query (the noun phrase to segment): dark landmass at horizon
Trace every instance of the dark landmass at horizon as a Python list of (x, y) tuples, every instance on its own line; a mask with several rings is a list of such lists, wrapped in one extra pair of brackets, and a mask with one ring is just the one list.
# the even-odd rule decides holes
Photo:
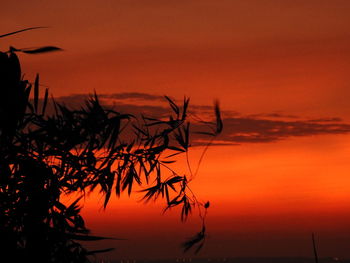
[[(106, 260), (101, 259), (91, 262), (98, 263), (159, 263), (178, 263), (182, 262), (201, 263), (216, 263), (220, 262), (231, 263), (315, 263), (315, 259), (311, 257), (232, 257), (210, 258), (192, 258), (188, 255), (187, 257), (170, 259), (142, 259), (144, 260), (128, 259)], [(318, 260), (319, 263), (350, 263), (350, 259), (344, 259), (336, 257), (326, 257), (320, 258)]]

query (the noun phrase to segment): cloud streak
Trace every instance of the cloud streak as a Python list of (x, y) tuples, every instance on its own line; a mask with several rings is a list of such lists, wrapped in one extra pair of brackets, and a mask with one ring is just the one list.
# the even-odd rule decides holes
[(99, 97), (105, 99), (124, 100), (128, 99), (146, 101), (155, 101), (153, 100), (159, 101), (164, 99), (164, 96), (150, 94), (146, 93), (136, 92), (124, 92), (120, 93), (104, 94), (99, 94)]
[(350, 132), (350, 125), (345, 123), (333, 122), (326, 120), (317, 121), (313, 120), (284, 121), (280, 120), (273, 120), (258, 118), (251, 118), (239, 117), (237, 118), (228, 118), (224, 119), (224, 124), (225, 126), (224, 131), (220, 139), (226, 142), (239, 143), (253, 143), (272, 142), (288, 138), (289, 137), (296, 137), (320, 135), (335, 134), (345, 134)]
[[(299, 116), (270, 113), (261, 114), (261, 113), (246, 116), (234, 111), (223, 111), (223, 117), (224, 129), (221, 135), (217, 138), (216, 145), (234, 145), (248, 143), (265, 143), (274, 142), (293, 137), (302, 137), (320, 135), (339, 134), (345, 134), (350, 133), (350, 124), (345, 123), (339, 118), (335, 117), (311, 119), (304, 119)], [(99, 98), (105, 106), (112, 108), (122, 113), (129, 113), (137, 116), (141, 113), (146, 116), (161, 118), (168, 116), (171, 112), (170, 108), (163, 96), (145, 93), (131, 92), (127, 93), (100, 94)], [(197, 116), (203, 116), (204, 121), (214, 117), (213, 107), (204, 105), (190, 105), (190, 112), (189, 117), (194, 120), (193, 131), (208, 131), (205, 123), (198, 120)], [(83, 100), (89, 97), (87, 94), (74, 94), (69, 96), (55, 98), (59, 102), (72, 107), (83, 105)], [(192, 137), (194, 145), (203, 144), (208, 140), (207, 136), (195, 133)]]

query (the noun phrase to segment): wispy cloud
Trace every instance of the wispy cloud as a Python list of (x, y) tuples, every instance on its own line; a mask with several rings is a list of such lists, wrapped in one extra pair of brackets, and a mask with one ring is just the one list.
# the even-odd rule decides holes
[(287, 121), (279, 120), (273, 120), (260, 118), (242, 117), (236, 118), (228, 118), (224, 119), (224, 123), (225, 127), (223, 133), (220, 138), (222, 141), (235, 143), (251, 143), (272, 142), (291, 137), (311, 136), (315, 135), (338, 134), (345, 134), (350, 132), (350, 124), (339, 122), (338, 118), (330, 122), (330, 119), (310, 120)]
[(146, 93), (134, 92), (122, 92), (124, 93), (119, 93), (103, 94), (99, 94), (99, 97), (105, 99), (121, 100), (130, 99), (145, 101), (163, 100), (164, 98), (164, 96), (150, 94)]

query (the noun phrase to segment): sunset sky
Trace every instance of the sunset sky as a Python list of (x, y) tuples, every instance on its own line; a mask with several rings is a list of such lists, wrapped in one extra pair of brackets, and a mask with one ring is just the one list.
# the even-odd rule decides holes
[[(121, 111), (144, 111), (152, 116), (169, 109), (162, 96), (167, 95), (179, 101), (187, 95), (197, 114), (207, 115), (214, 99), (219, 100), (223, 112), (224, 130), (219, 143), (208, 150), (193, 186), (200, 200), (211, 202), (208, 218), (209, 239), (200, 256), (206, 257), (251, 256), (312, 256), (311, 233), (315, 231), (319, 244), (319, 256), (350, 257), (350, 9), (350, 0), (112, 0), (46, 1), (32, 0), (28, 1), (4, 1), (0, 6), (0, 34), (34, 26), (46, 26), (50, 28), (32, 31), (0, 40), (0, 49), (5, 52), (10, 45), (17, 48), (49, 45), (60, 46), (65, 51), (37, 56), (20, 55), (26, 79), (34, 79), (35, 73), (40, 73), (42, 86), (48, 87), (55, 98), (68, 103), (79, 103), (84, 95), (97, 91), (106, 104), (112, 104)], [(126, 238), (126, 241), (109, 241), (101, 245), (114, 246), (118, 249), (106, 255), (106, 258), (181, 257), (180, 242), (198, 230), (196, 213), (186, 224), (180, 222), (178, 210), (162, 215), (163, 203), (143, 205), (134, 198), (113, 199), (106, 211), (101, 210), (102, 201), (94, 195), (85, 203), (84, 213), (88, 226), (95, 234)], [(195, 147), (189, 154), (194, 167), (202, 149)], [(185, 165), (179, 160), (178, 168), (186, 172)]]

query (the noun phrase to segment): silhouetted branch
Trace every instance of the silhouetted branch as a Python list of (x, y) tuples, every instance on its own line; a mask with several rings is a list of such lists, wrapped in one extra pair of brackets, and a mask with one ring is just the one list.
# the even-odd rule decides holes
[(1, 38), (12, 35), (27, 31), (46, 28), (48, 27), (28, 27), (30, 28), (26, 28), (21, 30), (15, 31), (1, 35), (0, 34), (0, 38)]
[[(0, 52), (0, 84), (2, 88), (0, 96), (0, 197), (3, 213), (0, 213), (0, 234), (0, 250), (4, 244), (5, 252), (17, 256), (22, 260), (42, 262), (86, 262), (87, 255), (111, 251), (108, 249), (88, 251), (78, 242), (83, 241), (99, 241), (107, 238), (90, 235), (82, 216), (80, 202), (87, 192), (99, 190), (104, 199), (103, 208), (106, 208), (113, 193), (118, 197), (125, 191), (130, 197), (135, 188), (135, 184), (143, 188), (143, 201), (162, 199), (167, 203), (164, 211), (177, 206), (181, 207), (181, 220), (185, 221), (196, 207), (203, 223), (201, 231), (183, 244), (186, 251), (196, 246), (196, 253), (202, 248), (206, 237), (205, 220), (209, 203), (203, 204), (199, 202), (189, 185), (197, 173), (204, 155), (214, 138), (221, 133), (223, 127), (218, 102), (214, 105), (215, 122), (210, 124), (213, 131), (208, 133), (212, 138), (200, 157), (196, 171), (192, 174), (188, 153), (190, 146), (191, 125), (188, 117), (189, 99), (185, 97), (182, 106), (178, 106), (173, 100), (165, 96), (172, 111), (168, 118), (143, 117), (139, 119), (130, 114), (122, 114), (113, 109), (108, 109), (102, 105), (96, 93), (92, 95), (79, 109), (73, 109), (48, 97), (48, 89), (45, 90), (43, 101), (40, 97), (40, 82), (38, 74), (33, 84), (23, 80), (19, 61), (16, 52), (33, 54), (62, 50), (52, 46), (33, 49), (17, 49), (12, 47), (9, 52)], [(189, 178), (185, 175), (179, 175), (171, 165), (176, 161), (169, 158), (186, 152), (186, 158), (190, 173)], [(68, 205), (60, 202), (62, 194), (77, 194), (81, 196)], [(28, 28), (0, 36), (2, 37), (38, 28)]]

